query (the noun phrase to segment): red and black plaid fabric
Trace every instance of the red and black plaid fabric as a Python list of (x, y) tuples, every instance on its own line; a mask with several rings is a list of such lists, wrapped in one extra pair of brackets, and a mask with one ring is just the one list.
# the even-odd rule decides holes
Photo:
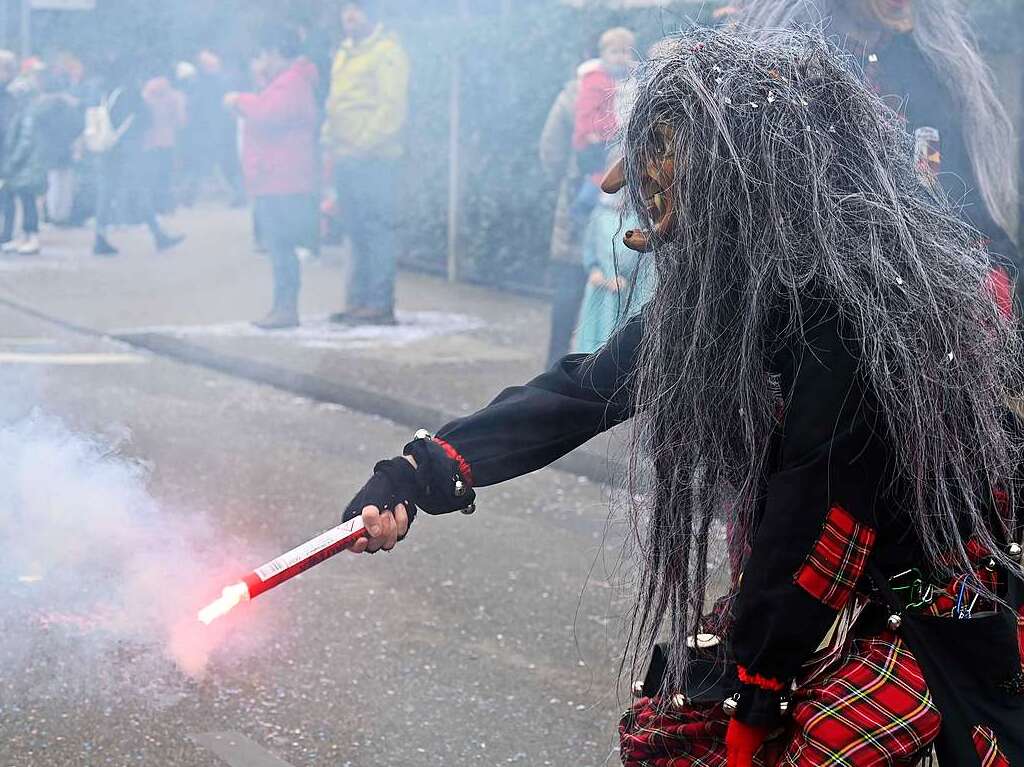
[(973, 731), (973, 741), (978, 753), (981, 767), (1010, 767), (1009, 761), (1002, 752), (999, 747), (997, 739), (991, 728), (983, 726), (976, 726)]
[[(909, 767), (916, 764), (938, 734), (941, 718), (932, 700), (917, 661), (898, 636), (888, 633), (874, 638), (855, 640), (833, 671), (794, 692), (791, 723), (779, 736), (768, 741), (757, 754), (754, 764), (760, 767), (876, 767), (882, 765)], [(658, 699), (639, 699), (620, 722), (621, 756), (625, 767), (727, 767), (725, 736), (728, 720), (719, 704), (690, 706), (661, 712)]]
[(794, 576), (794, 582), (812, 596), (833, 609), (839, 610), (846, 604), (863, 572), (867, 558), (875, 542), (876, 532), (870, 527), (859, 522), (841, 506), (835, 505), (829, 510), (823, 530), (807, 559)]

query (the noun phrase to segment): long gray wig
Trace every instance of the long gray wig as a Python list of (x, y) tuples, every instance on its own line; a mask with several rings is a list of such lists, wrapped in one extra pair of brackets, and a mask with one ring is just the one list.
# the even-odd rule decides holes
[[(709, 587), (708, 559), (716, 519), (724, 518), (748, 535), (769, 465), (769, 445), (777, 423), (769, 384), (771, 351), (784, 317), (786, 334), (798, 333), (811, 295), (840, 311), (861, 354), (860, 375), (873, 392), (897, 470), (909, 493), (906, 512), (937, 571), (970, 571), (963, 531), (999, 552), (985, 499), (1012, 474), (1021, 449), (1003, 422), (1005, 392), (1021, 385), (1019, 340), (987, 290), (988, 260), (976, 234), (937, 193), (920, 185), (913, 165), (911, 141), (898, 118), (850, 69), (844, 54), (820, 36), (808, 32), (693, 29), (667, 41), (637, 74), (636, 98), (622, 136), (630, 203), (647, 229), (657, 228), (651, 192), (669, 193), (679, 218), (669, 233), (653, 239), (656, 288), (645, 310), (647, 327), (638, 364), (630, 480), (631, 518), (639, 551), (639, 595), (632, 615), (630, 666), (640, 665), (664, 625), (675, 639), (665, 684), (679, 688), (688, 655), (685, 639), (696, 632)], [(669, 169), (658, 190), (651, 189), (651, 168)]]
[[(1013, 162), (1014, 127), (1007, 111), (996, 93), (992, 73), (981, 57), (961, 0), (915, 0), (913, 5), (914, 21), (913, 38), (957, 104), (962, 121), (963, 136), (981, 195), (993, 220), (1012, 237), (1018, 208), (1017, 164)], [(741, 18), (744, 25), (760, 29), (827, 24), (836, 13), (839, 4), (849, 5), (852, 0), (749, 0)], [(843, 31), (832, 28), (830, 34)]]

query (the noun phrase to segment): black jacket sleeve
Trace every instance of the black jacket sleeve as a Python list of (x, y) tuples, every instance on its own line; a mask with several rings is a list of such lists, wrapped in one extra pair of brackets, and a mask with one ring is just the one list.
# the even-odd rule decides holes
[(524, 385), (505, 389), (494, 401), (478, 412), (451, 422), (440, 429), (437, 436), (453, 446), (471, 467), (474, 486), (479, 487), (498, 483), (546, 466), (602, 432), (630, 418), (633, 412), (632, 391), (637, 355), (644, 326), (642, 315), (631, 318), (595, 355), (569, 355), (545, 373)]
[(857, 354), (843, 338), (842, 323), (834, 313), (820, 312), (806, 324), (803, 335), (782, 347), (773, 364), (780, 373), (784, 405), (776, 470), (768, 479), (763, 498), (763, 508), (740, 583), (731, 643), (743, 686), (737, 712), (738, 719), (752, 725), (774, 725), (779, 718), (779, 698), (789, 691), (803, 664), (819, 647), (860, 577), (876, 536), (875, 495), (880, 487), (884, 462), (881, 446), (874, 443), (869, 404), (859, 383)]

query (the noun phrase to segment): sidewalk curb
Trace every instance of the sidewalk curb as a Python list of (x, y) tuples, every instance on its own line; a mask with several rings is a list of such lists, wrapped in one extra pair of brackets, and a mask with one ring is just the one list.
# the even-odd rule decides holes
[[(0, 295), (0, 305), (78, 334), (115, 341), (170, 359), (284, 391), (315, 402), (334, 404), (365, 414), (381, 417), (414, 430), (421, 428), (433, 429), (462, 415), (403, 400), (365, 388), (353, 386), (262, 362), (216, 351), (168, 335), (149, 333), (110, 334), (53, 316)], [(550, 467), (602, 483), (609, 483), (617, 476), (621, 476), (621, 467), (609, 458), (583, 449), (578, 449), (555, 462)]]

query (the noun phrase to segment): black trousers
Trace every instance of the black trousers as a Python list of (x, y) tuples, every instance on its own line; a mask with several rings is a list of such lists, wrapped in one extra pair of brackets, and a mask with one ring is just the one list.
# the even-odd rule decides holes
[(20, 202), (22, 210), (22, 227), (25, 235), (33, 235), (38, 233), (39, 229), (38, 206), (36, 195), (33, 191), (13, 190), (6, 186), (0, 192), (0, 206), (4, 218), (3, 229), (0, 235), (0, 242), (7, 242), (13, 238), (16, 213), (16, 201)]
[(551, 314), (551, 329), (547, 364), (549, 368), (562, 357), (569, 353), (572, 337), (578, 323), (580, 309), (586, 286), (585, 275), (580, 264), (552, 261), (549, 265), (549, 282), (554, 291)]

